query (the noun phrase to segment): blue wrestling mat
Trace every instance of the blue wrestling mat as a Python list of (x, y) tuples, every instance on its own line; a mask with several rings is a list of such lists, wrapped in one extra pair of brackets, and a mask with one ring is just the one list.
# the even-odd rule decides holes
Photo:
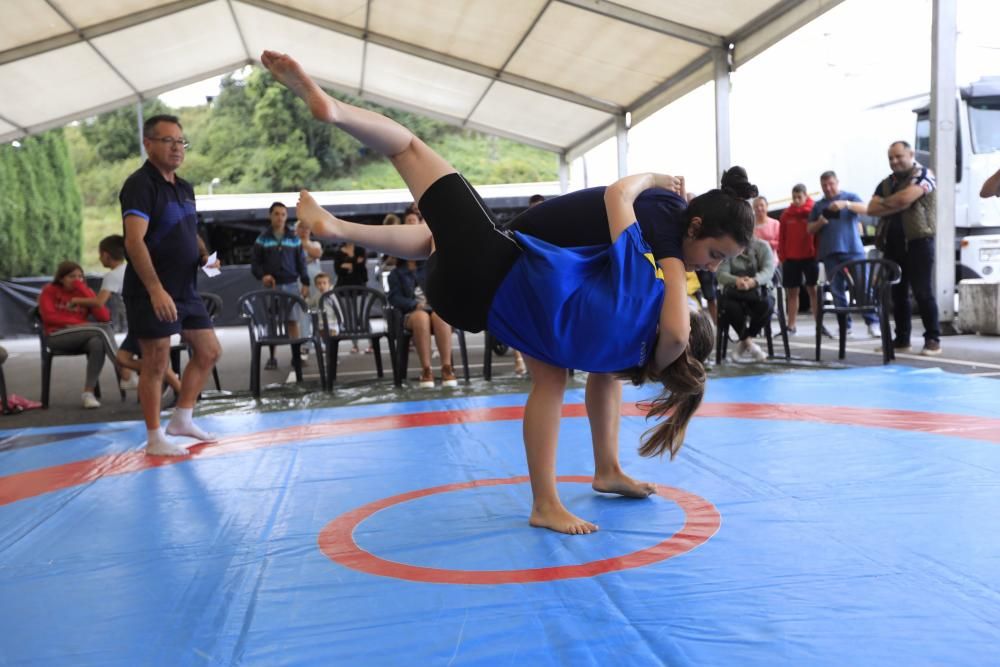
[[(140, 423), (0, 431), (0, 665), (526, 665), (738, 665), (742, 666), (995, 665), (1000, 659), (1000, 544), (996, 511), (1000, 497), (1000, 384), (993, 380), (894, 366), (711, 380), (708, 395), (676, 462), (640, 459), (634, 449), (647, 424), (630, 402), (621, 429), (622, 460), (629, 474), (658, 483), (660, 494), (641, 501), (594, 494), (588, 484), (593, 465), (582, 391), (568, 392), (559, 453), (560, 493), (570, 510), (602, 527), (592, 536), (567, 536), (527, 526), (530, 498), (519, 421), (524, 395), (435, 400), (356, 407), (203, 418), (223, 439), (181, 460), (148, 459), (138, 450), (146, 434)], [(649, 395), (626, 388), (627, 402)]]

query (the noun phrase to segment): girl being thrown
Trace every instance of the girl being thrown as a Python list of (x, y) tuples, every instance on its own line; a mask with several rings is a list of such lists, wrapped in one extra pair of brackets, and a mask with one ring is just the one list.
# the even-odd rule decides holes
[(667, 417), (643, 437), (641, 455), (676, 454), (683, 442), (686, 427), (702, 399), (705, 383), (703, 361), (711, 352), (714, 335), (709, 318), (689, 311), (685, 291), (685, 270), (716, 269), (721, 262), (740, 253), (753, 235), (753, 213), (746, 199), (757, 194), (741, 168), (732, 167), (723, 178), (723, 187), (696, 198), (686, 208), (682, 178), (655, 174), (630, 175), (605, 188), (593, 188), (561, 196), (527, 210), (504, 231), (498, 230), (480, 197), (456, 170), (404, 127), (383, 116), (333, 99), (317, 86), (290, 56), (265, 50), (260, 61), (282, 83), (305, 101), (315, 118), (332, 123), (391, 160), (409, 188), (427, 224), (385, 227), (356, 224), (333, 217), (302, 190), (297, 210), (298, 219), (308, 221), (316, 235), (339, 241), (347, 240), (407, 260), (429, 258), (427, 296), (438, 314), (452, 325), (474, 333), (486, 329), (525, 355), (533, 384), (524, 412), (523, 433), (533, 497), (530, 525), (570, 534), (594, 533), (597, 526), (568, 512), (557, 495), (556, 452), (567, 367), (588, 371), (586, 402), (595, 459), (594, 490), (642, 499), (656, 491), (653, 484), (634, 480), (623, 472), (618, 459), (618, 431), (622, 399), (621, 375), (637, 383), (647, 380), (663, 383), (664, 392), (651, 402), (650, 417)]

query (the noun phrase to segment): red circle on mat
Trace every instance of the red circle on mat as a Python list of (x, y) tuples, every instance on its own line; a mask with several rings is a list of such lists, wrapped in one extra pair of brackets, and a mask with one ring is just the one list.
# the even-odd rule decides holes
[[(478, 480), (421, 489), (378, 500), (341, 515), (325, 526), (319, 535), (319, 547), (324, 554), (336, 563), (365, 573), (421, 582), (457, 584), (487, 584), (526, 583), (595, 576), (609, 572), (645, 566), (690, 551), (710, 539), (721, 526), (721, 515), (712, 503), (692, 493), (672, 487), (657, 485), (657, 494), (676, 503), (685, 512), (685, 522), (681, 529), (663, 541), (648, 548), (620, 556), (573, 565), (525, 569), (499, 570), (463, 570), (422, 567), (386, 560), (364, 550), (354, 541), (353, 532), (360, 523), (380, 510), (412, 500), (436, 494), (472, 488), (529, 482), (527, 476)], [(590, 484), (593, 478), (583, 476), (559, 476), (557, 481)]]

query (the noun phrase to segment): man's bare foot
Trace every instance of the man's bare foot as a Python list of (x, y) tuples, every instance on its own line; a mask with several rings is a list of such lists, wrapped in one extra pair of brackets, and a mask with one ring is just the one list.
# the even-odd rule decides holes
[(595, 475), (592, 485), (593, 489), (598, 492), (616, 494), (632, 498), (645, 498), (652, 494), (656, 493), (656, 484), (638, 481), (619, 471), (614, 473), (599, 476)]
[(289, 89), (306, 103), (314, 117), (324, 122), (333, 123), (336, 118), (336, 102), (316, 84), (293, 58), (285, 54), (265, 49), (261, 56), (261, 62), (275, 78)]
[(560, 502), (554, 505), (534, 505), (532, 511), (529, 524), (534, 527), (547, 528), (557, 532), (576, 535), (593, 533), (599, 529), (597, 525), (579, 518), (568, 511)]
[(343, 221), (334, 216), (319, 205), (308, 191), (303, 189), (300, 193), (296, 208), (296, 215), (298, 220), (303, 221), (310, 225), (315, 235), (329, 241), (339, 242), (344, 240)]

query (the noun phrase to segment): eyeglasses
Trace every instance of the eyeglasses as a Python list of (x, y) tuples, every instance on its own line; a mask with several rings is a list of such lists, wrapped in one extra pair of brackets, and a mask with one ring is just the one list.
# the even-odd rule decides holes
[(172, 147), (176, 145), (183, 149), (186, 149), (190, 147), (190, 143), (184, 138), (177, 139), (170, 137), (146, 137), (151, 141), (159, 142), (166, 146)]

